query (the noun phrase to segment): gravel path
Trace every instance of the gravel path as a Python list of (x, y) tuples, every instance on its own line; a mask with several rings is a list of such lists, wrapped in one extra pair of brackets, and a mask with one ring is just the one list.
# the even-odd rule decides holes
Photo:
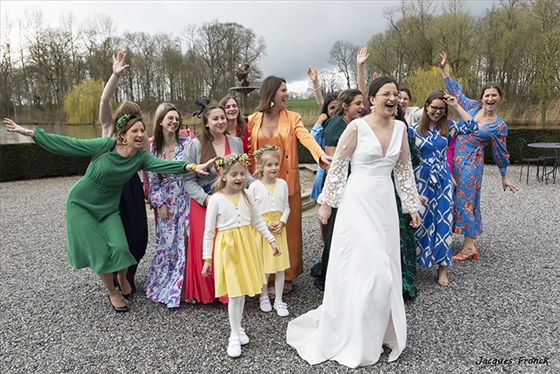
[[(304, 249), (305, 271), (294, 285), (294, 291), (285, 298), (293, 315), (286, 318), (260, 312), (257, 298), (247, 300), (243, 324), (251, 340), (239, 359), (230, 359), (225, 352), (229, 330), (227, 307), (222, 305), (188, 305), (172, 310), (147, 300), (141, 292), (132, 304), (130, 313), (116, 315), (111, 308), (99, 278), (88, 269), (74, 270), (66, 263), (64, 208), (65, 195), (78, 178), (72, 177), (0, 183), (1, 235), (0, 280), (2, 287), (0, 307), (0, 373), (61, 372), (100, 373), (166, 373), (173, 372), (196, 373), (343, 373), (347, 372), (424, 373), (506, 372), (511, 373), (560, 373), (559, 289), (560, 275), (560, 184), (518, 183), (521, 190), (518, 194), (502, 193), (499, 174), (495, 165), (485, 169), (482, 203), (485, 232), (479, 239), (480, 261), (459, 263), (449, 269), (450, 287), (442, 288), (435, 283), (435, 269), (418, 269), (419, 297), (407, 304), (408, 340), (406, 349), (396, 362), (388, 363), (386, 353), (375, 366), (351, 370), (332, 361), (311, 367), (284, 342), (288, 320), (320, 305), (322, 295), (313, 285), (309, 270), (319, 257), (320, 239), (315, 209), (304, 213)], [(139, 268), (137, 282), (141, 286), (153, 253), (153, 239)], [(547, 359), (548, 364), (532, 364), (520, 358)], [(519, 167), (509, 169), (512, 180), (518, 181)], [(458, 251), (463, 241), (457, 236), (453, 248)], [(149, 228), (153, 229), (153, 219), (150, 214)], [(479, 365), (481, 358), (489, 361)]]

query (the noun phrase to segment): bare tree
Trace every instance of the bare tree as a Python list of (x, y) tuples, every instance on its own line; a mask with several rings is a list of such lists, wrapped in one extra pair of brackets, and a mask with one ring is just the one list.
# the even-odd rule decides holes
[(346, 81), (347, 88), (350, 89), (352, 86), (352, 82), (355, 82), (356, 73), (356, 58), (355, 58), (358, 47), (350, 42), (343, 40), (339, 40), (334, 43), (329, 53), (329, 62), (338, 68), (338, 71), (343, 74)]

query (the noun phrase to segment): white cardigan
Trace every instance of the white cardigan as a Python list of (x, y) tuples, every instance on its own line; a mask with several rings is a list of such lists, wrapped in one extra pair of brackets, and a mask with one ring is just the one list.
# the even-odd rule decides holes
[(261, 215), (270, 212), (278, 211), (282, 213), (280, 221), (287, 222), (290, 212), (288, 197), (288, 185), (283, 179), (277, 178), (276, 181), (276, 186), (274, 194), (270, 194), (266, 186), (259, 180), (255, 180), (249, 187), (248, 192), (251, 197), (255, 200), (257, 209)]
[(238, 206), (236, 206), (225, 196), (221, 193), (216, 193), (210, 196), (206, 213), (205, 227), (203, 243), (203, 259), (211, 259), (214, 245), (214, 240), (216, 233), (216, 229), (219, 231), (252, 225), (269, 243), (275, 241), (273, 234), (271, 234), (257, 209), (254, 200), (249, 197), (252, 209), (247, 203), (243, 195), (240, 196)]

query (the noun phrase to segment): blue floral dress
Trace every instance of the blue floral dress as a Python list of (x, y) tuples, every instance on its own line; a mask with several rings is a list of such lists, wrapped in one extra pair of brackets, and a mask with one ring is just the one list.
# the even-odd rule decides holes
[(466, 135), (477, 129), (477, 123), (473, 120), (456, 122), (448, 119), (450, 130), (446, 136), (440, 135), (439, 126), (427, 131), (427, 136), (422, 136), (418, 134), (419, 123), (411, 125), (408, 129), (409, 138), (413, 141), (421, 160), (420, 164), (414, 167), (418, 193), (427, 197), (428, 201), (424, 211), (420, 211), (421, 225), (415, 229), (415, 233), (417, 245), (417, 262), (424, 267), (430, 267), (434, 265), (452, 266), (452, 253), (451, 249), (452, 241), (453, 209), (453, 186), (447, 158), (447, 151), (449, 143), (455, 135)]
[[(486, 124), (480, 124), (478, 129), (470, 135), (457, 136), (453, 161), (453, 176), (457, 184), (455, 193), (453, 214), (455, 218), (454, 229), (455, 233), (475, 238), (482, 233), (482, 223), (480, 207), (480, 202), (484, 161), (484, 147), (491, 143), (492, 156), (499, 169), (502, 176), (506, 175), (509, 158), (509, 154), (506, 147), (506, 138), (508, 134), (508, 128), (505, 122), (499, 116), (494, 122)], [(461, 107), (474, 118), (482, 108), (481, 104), (474, 100), (466, 98), (462, 92), (461, 86), (449, 77), (444, 79), (448, 93), (456, 97)]]
[[(150, 266), (144, 288), (147, 297), (156, 302), (164, 303), (170, 308), (179, 307), (181, 299), (181, 292), (184, 280), (186, 259), (185, 244), (185, 234), (189, 229), (190, 198), (186, 191), (181, 177), (174, 174), (163, 174), (148, 172), (150, 204), (156, 208), (165, 204), (168, 208), (170, 218), (166, 221), (162, 220), (159, 214), (155, 214), (156, 224), (155, 253)], [(174, 153), (173, 160), (182, 160), (185, 146), (192, 139), (180, 136)], [(150, 148), (151, 155), (156, 155), (153, 142)], [(160, 159), (165, 159), (165, 155), (161, 155)]]

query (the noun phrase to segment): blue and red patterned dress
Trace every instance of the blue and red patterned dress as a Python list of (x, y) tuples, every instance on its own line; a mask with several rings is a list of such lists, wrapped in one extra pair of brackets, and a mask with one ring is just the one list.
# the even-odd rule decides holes
[[(509, 154), (506, 147), (506, 138), (508, 134), (507, 124), (498, 116), (494, 122), (486, 124), (479, 124), (479, 128), (471, 134), (457, 136), (454, 153), (452, 174), (457, 184), (454, 202), (454, 233), (475, 238), (482, 233), (482, 223), (480, 207), (481, 190), (484, 162), (484, 147), (490, 143), (492, 151), (492, 156), (499, 169), (502, 176), (506, 175), (507, 167), (509, 163)], [(465, 97), (459, 84), (448, 76), (444, 81), (449, 94), (455, 96), (462, 108), (474, 118), (482, 108), (481, 104), (474, 100)]]

